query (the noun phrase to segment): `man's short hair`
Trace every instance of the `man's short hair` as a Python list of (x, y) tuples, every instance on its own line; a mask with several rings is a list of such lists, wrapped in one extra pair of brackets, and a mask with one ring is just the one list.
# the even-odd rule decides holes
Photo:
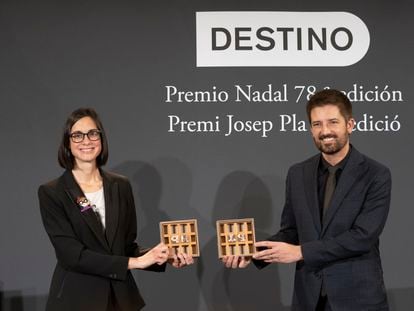
[(352, 116), (352, 105), (350, 101), (347, 96), (343, 93), (337, 90), (333, 89), (326, 89), (316, 93), (312, 95), (307, 104), (306, 109), (309, 122), (311, 122), (311, 112), (314, 108), (318, 107), (322, 107), (328, 105), (333, 105), (338, 107), (341, 114), (347, 122)]

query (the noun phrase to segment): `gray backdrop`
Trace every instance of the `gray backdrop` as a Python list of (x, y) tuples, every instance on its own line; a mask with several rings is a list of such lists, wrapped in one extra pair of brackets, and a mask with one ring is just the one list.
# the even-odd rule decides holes
[[(275, 265), (259, 271), (252, 267), (239, 271), (225, 270), (217, 258), (215, 223), (217, 219), (255, 217), (258, 240), (277, 231), (284, 198), (284, 179), (289, 166), (316, 153), (309, 132), (280, 131), (280, 115), (295, 115), (303, 121), (305, 98), (296, 103), (296, 86), (335, 87), (349, 92), (355, 84), (367, 90), (400, 91), (401, 100), (355, 101), (355, 119), (362, 120), (364, 113), (376, 120), (398, 121), (400, 129), (387, 131), (356, 131), (351, 140), (358, 149), (390, 167), (393, 175), (392, 210), (380, 241), (386, 286), (392, 310), (411, 310), (414, 303), (413, 209), (411, 199), (413, 169), (412, 114), (413, 30), (412, 1), (275, 1), (266, 0), (246, 1), (166, 1), (48, 1), (0, 0), (0, 103), (1, 183), (0, 248), (0, 310), (44, 310), (50, 280), (55, 261), (54, 252), (41, 223), (37, 198), (37, 186), (61, 174), (56, 157), (63, 122), (71, 111), (80, 106), (93, 106), (100, 113), (109, 138), (110, 158), (106, 168), (128, 176), (132, 184), (136, 201), (140, 243), (149, 246), (159, 242), (158, 221), (197, 218), (200, 236), (201, 256), (193, 266), (180, 270), (169, 268), (167, 273), (133, 272), (147, 303), (146, 311), (172, 307), (183, 310), (289, 310), (292, 291), (294, 265)], [(357, 15), (368, 27), (371, 38), (369, 51), (360, 62), (348, 67), (238, 67), (196, 68), (196, 11), (345, 11)], [(185, 120), (211, 120), (218, 116), (223, 120), (228, 113), (242, 120), (273, 120), (275, 127), (265, 139), (257, 133), (247, 132), (226, 136), (219, 132), (197, 133), (169, 132), (168, 116), (176, 115)], [(264, 91), (270, 83), (278, 90), (285, 83), (288, 87), (288, 102), (234, 102), (234, 84), (251, 84)], [(189, 91), (218, 89), (229, 90), (230, 98), (224, 103), (166, 103), (166, 85)]]

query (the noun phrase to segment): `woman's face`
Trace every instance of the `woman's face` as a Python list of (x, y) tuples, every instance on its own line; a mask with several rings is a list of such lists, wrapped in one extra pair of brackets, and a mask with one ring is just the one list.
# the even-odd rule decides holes
[[(71, 152), (74, 157), (75, 161), (75, 166), (79, 166), (83, 163), (95, 163), (97, 158), (101, 152), (102, 148), (101, 139), (95, 140), (90, 140), (88, 135), (83, 135), (83, 140), (76, 143), (72, 141), (72, 138), (70, 138), (70, 148)], [(81, 133), (85, 134), (92, 130), (96, 130), (98, 129), (93, 119), (89, 117), (83, 117), (74, 124), (71, 129), (71, 134), (76, 133)]]

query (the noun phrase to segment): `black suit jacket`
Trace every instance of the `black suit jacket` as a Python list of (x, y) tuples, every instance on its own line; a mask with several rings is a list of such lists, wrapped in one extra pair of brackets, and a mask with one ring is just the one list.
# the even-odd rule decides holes
[(321, 224), (318, 198), (317, 181), (318, 167), (321, 155), (317, 155), (301, 163), (292, 166), (289, 170), (286, 183), (286, 199), (281, 221), (281, 230), (269, 240), (282, 241), (301, 246), (304, 259), (296, 264), (292, 310), (314, 310), (320, 295), (322, 282), (333, 311), (349, 311), (388, 310), (379, 250), (379, 236), (385, 224), (389, 210), (391, 191), (391, 177), (389, 169), (352, 148), (351, 154), (339, 180), (323, 225)]
[[(84, 195), (75, 180), (71, 171), (66, 171), (61, 177), (46, 184), (40, 186), (38, 192), (41, 214), (44, 226), (55, 250), (57, 261), (51, 284), (47, 306), (47, 311), (85, 311), (106, 310), (112, 287), (117, 302), (122, 310), (138, 310), (144, 306), (144, 302), (137, 288), (131, 272), (127, 269), (129, 257), (135, 257), (143, 254), (135, 242), (137, 229), (135, 207), (130, 183), (125, 177), (100, 170), (103, 180), (106, 215), (106, 231), (104, 232), (95, 214), (92, 209), (82, 212), (76, 202), (77, 198)], [(151, 270), (162, 271), (166, 267), (154, 265)]]

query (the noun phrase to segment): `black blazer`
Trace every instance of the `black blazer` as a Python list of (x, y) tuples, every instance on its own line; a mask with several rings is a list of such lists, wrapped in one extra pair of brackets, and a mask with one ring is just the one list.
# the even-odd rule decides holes
[(351, 154), (339, 180), (323, 225), (321, 224), (317, 191), (317, 173), (321, 155), (315, 156), (290, 168), (287, 177), (285, 206), (282, 214), (280, 231), (269, 240), (282, 241), (293, 244), (301, 245), (304, 260), (297, 263), (295, 277), (292, 310), (315, 310), (323, 282), (332, 309), (336, 311), (349, 311), (388, 310), (379, 250), (379, 236), (385, 224), (389, 209), (391, 193), (391, 177), (389, 169), (352, 148)]
[[(106, 215), (106, 229), (104, 233), (98, 219), (92, 209), (82, 212), (76, 202), (77, 198), (84, 195), (75, 180), (71, 171), (66, 171), (61, 177), (46, 184), (40, 186), (38, 192), (41, 214), (44, 226), (55, 250), (57, 261), (51, 284), (46, 311), (85, 311), (106, 310), (112, 287), (116, 300), (122, 310), (138, 310), (145, 305), (143, 300), (138, 290), (131, 272), (127, 269), (129, 257), (139, 256), (143, 253), (135, 242), (137, 230), (135, 208), (132, 191), (129, 181), (125, 177), (101, 170), (103, 181)], [(165, 266), (153, 265), (150, 270), (160, 271), (164, 270)]]

